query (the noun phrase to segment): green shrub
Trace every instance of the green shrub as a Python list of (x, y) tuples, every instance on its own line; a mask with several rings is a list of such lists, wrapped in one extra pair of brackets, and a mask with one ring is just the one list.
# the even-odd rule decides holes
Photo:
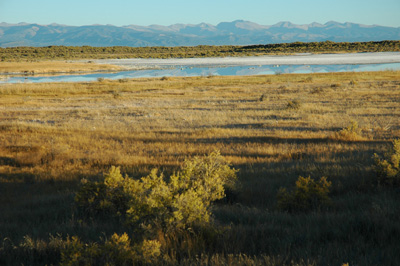
[(383, 159), (375, 153), (373, 157), (374, 161), (374, 169), (377, 175), (379, 183), (388, 185), (393, 186), (400, 186), (400, 139), (392, 140), (392, 145), (389, 150), (385, 154)]
[(94, 217), (99, 215), (106, 216), (112, 215), (113, 216), (118, 216), (125, 215), (128, 206), (129, 196), (124, 193), (122, 185), (124, 180), (119, 169), (113, 166), (105, 176), (104, 182), (91, 182), (85, 179), (81, 180), (81, 186), (75, 197), (75, 203), (82, 212), (84, 214), (89, 217)]
[(160, 259), (161, 253), (161, 244), (159, 241), (155, 240), (144, 240), (140, 246), (139, 250), (140, 256), (141, 261), (142, 261), (149, 264), (154, 264)]
[(320, 210), (326, 207), (330, 204), (330, 199), (328, 195), (331, 184), (325, 177), (321, 177), (318, 182), (314, 180), (309, 177), (305, 178), (300, 176), (296, 182), (296, 186), (294, 190), (290, 193), (284, 188), (280, 188), (277, 196), (278, 202), (278, 207), (283, 210), (291, 212), (298, 212), (314, 210)]
[(119, 168), (112, 167), (105, 177), (104, 182), (92, 182), (84, 181), (75, 198), (78, 207), (89, 214), (111, 214), (117, 216), (123, 216), (126, 220), (127, 224), (142, 229), (146, 232), (154, 233), (158, 230), (166, 231), (185, 229), (194, 225), (206, 225), (210, 220), (210, 206), (212, 202), (221, 199), (225, 196), (225, 188), (233, 189), (236, 179), (236, 170), (230, 167), (217, 151), (204, 158), (195, 157), (191, 160), (186, 160), (180, 170), (167, 179), (155, 169), (147, 176), (138, 180), (122, 176)]

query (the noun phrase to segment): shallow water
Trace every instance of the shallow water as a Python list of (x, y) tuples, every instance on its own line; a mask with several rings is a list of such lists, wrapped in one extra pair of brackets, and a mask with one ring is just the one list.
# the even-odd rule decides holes
[(134, 70), (124, 71), (113, 73), (97, 73), (87, 74), (43, 76), (38, 75), (32, 76), (20, 76), (0, 75), (0, 83), (26, 83), (61, 82), (86, 82), (95, 81), (100, 78), (116, 80), (118, 79), (131, 78), (156, 77), (183, 77), (206, 76), (227, 76), (258, 75), (286, 74), (295, 73), (318, 73), (341, 72), (355, 72), (370, 71), (393, 70), (400, 70), (400, 63), (387, 63), (385, 64), (366, 64), (356, 65), (352, 64), (334, 65), (268, 65), (246, 66), (192, 66), (188, 65), (176, 66), (170, 66), (160, 69)]

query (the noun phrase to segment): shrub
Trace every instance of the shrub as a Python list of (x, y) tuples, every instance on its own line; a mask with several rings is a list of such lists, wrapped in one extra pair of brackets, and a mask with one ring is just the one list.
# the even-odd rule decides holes
[(140, 247), (140, 250), (141, 260), (146, 263), (150, 264), (154, 264), (160, 257), (161, 253), (161, 244), (159, 241), (155, 240), (144, 240)]
[(125, 217), (127, 224), (142, 229), (146, 232), (154, 233), (158, 230), (166, 231), (185, 229), (194, 225), (206, 225), (210, 220), (210, 206), (212, 202), (221, 199), (225, 196), (225, 188), (233, 189), (236, 181), (236, 170), (230, 167), (217, 151), (204, 158), (195, 157), (191, 160), (186, 160), (180, 170), (167, 179), (155, 169), (147, 176), (137, 180), (122, 176), (119, 168), (113, 166), (105, 176), (104, 182), (92, 182), (84, 181), (75, 198), (78, 207), (89, 214), (109, 214)]
[(120, 78), (122, 79), (118, 79), (118, 82), (122, 83), (126, 83), (130, 81), (129, 80), (128, 78)]
[(169, 76), (163, 76), (163, 78), (162, 76), (160, 80), (165, 81), (169, 81), (173, 80), (173, 78)]
[(367, 139), (360, 134), (362, 134), (357, 122), (356, 121), (352, 121), (348, 127), (344, 128), (338, 132), (337, 132), (333, 135), (333, 139), (348, 141), (356, 141), (363, 140)]
[(144, 240), (141, 244), (131, 245), (131, 241), (129, 237), (126, 233), (119, 235), (115, 233), (103, 243), (82, 243), (79, 238), (75, 236), (66, 240), (66, 247), (62, 250), (61, 259), (61, 265), (134, 265), (146, 263), (157, 262), (160, 256), (160, 243), (155, 240)]
[(121, 92), (117, 90), (113, 90), (112, 92), (111, 90), (111, 94), (115, 100), (116, 99), (117, 99), (121, 97), (122, 96)]
[(331, 84), (331, 88), (340, 88), (341, 86), (341, 84), (339, 83), (334, 83), (336, 84)]
[(301, 107), (301, 103), (297, 100), (292, 100), (294, 101), (289, 101), (286, 106), (287, 109), (297, 110), (298, 109)]
[(330, 199), (328, 195), (331, 184), (325, 177), (321, 177), (318, 182), (314, 180), (309, 177), (305, 178), (300, 176), (296, 182), (296, 186), (294, 190), (290, 193), (284, 188), (280, 188), (277, 196), (278, 202), (278, 207), (283, 210), (291, 212), (297, 212), (315, 210), (320, 210), (326, 207), (330, 204)]
[(125, 214), (128, 207), (129, 196), (124, 193), (122, 185), (124, 179), (121, 174), (119, 168), (112, 166), (108, 173), (105, 174), (105, 178), (103, 182), (90, 182), (84, 178), (81, 182), (81, 186), (75, 197), (75, 202), (79, 209), (88, 217), (92, 217), (100, 215), (107, 216), (111, 215), (116, 216), (120, 216)]
[(392, 145), (389, 150), (385, 154), (383, 159), (375, 153), (373, 157), (374, 161), (374, 169), (377, 175), (379, 183), (388, 185), (393, 186), (400, 186), (400, 139), (392, 140)]
[(309, 83), (313, 82), (313, 77), (310, 76), (308, 77), (304, 80), (304, 82), (308, 82)]
[(355, 86), (359, 83), (355, 80), (352, 80), (348, 83), (350, 84), (348, 85)]
[(318, 94), (323, 92), (323, 89), (318, 87), (314, 88), (313, 88), (311, 92), (311, 94)]

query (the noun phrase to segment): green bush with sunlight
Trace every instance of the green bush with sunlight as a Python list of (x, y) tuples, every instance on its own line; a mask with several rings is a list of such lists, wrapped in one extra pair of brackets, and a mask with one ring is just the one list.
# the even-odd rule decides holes
[(122, 217), (128, 225), (141, 228), (147, 231), (153, 232), (160, 230), (166, 232), (179, 229), (186, 229), (194, 225), (204, 225), (210, 222), (210, 209), (211, 203), (225, 197), (225, 188), (234, 188), (236, 179), (236, 170), (231, 167), (218, 152), (214, 152), (203, 158), (196, 157), (191, 160), (186, 160), (180, 170), (167, 178), (155, 168), (149, 175), (136, 180), (127, 176), (123, 177), (118, 167), (111, 167), (103, 182), (91, 182), (84, 180), (80, 189), (77, 193), (75, 199), (79, 208), (89, 215), (112, 215)]

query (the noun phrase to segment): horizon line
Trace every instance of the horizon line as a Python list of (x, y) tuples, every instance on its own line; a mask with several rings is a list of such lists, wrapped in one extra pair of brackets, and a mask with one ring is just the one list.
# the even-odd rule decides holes
[(298, 26), (308, 26), (314, 24), (319, 24), (325, 26), (329, 23), (348, 24), (353, 24), (365, 26), (376, 26), (396, 28), (400, 28), (400, 26), (388, 26), (377, 24), (365, 24), (354, 22), (345, 21), (347, 22), (341, 22), (333, 20), (330, 20), (324, 23), (319, 23), (321, 22), (314, 21), (310, 23), (301, 24), (297, 24), (287, 20), (285, 21), (280, 21), (270, 25), (265, 24), (261, 24), (248, 20), (240, 19), (230, 21), (222, 21), (216, 24), (213, 24), (205, 22), (201, 22), (196, 24), (194, 23), (183, 23), (179, 22), (172, 24), (167, 25), (157, 24), (144, 25), (136, 24), (117, 25), (108, 23), (106, 24), (97, 23), (89, 24), (76, 25), (66, 24), (54, 22), (46, 24), (33, 22), (20, 22), (14, 23), (4, 22), (0, 22), (0, 25), (5, 24), (13, 26), (24, 25), (32, 25), (34, 24), (42, 26), (50, 26), (54, 25), (67, 26), (75, 27), (92, 26), (106, 26), (123, 27), (134, 26), (147, 27), (156, 26), (169, 27), (177, 25), (191, 25), (195, 26), (205, 24), (213, 26), (217, 26), (222, 23), (245, 22), (256, 24), (262, 26), (272, 26), (283, 23), (289, 23)]

